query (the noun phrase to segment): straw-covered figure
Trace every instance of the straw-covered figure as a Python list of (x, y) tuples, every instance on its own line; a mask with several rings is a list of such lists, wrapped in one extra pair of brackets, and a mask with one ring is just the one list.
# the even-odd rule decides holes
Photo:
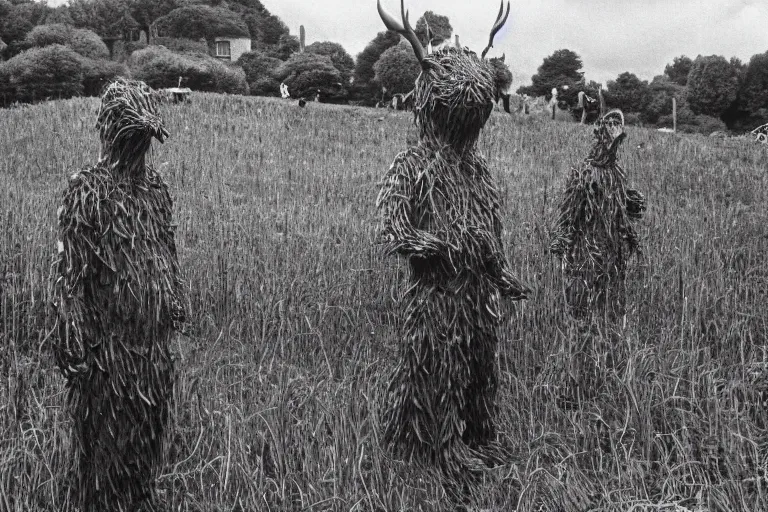
[(162, 467), (174, 376), (169, 344), (171, 333), (185, 319), (172, 220), (172, 202), (167, 185), (145, 159), (153, 137), (162, 142), (169, 135), (158, 115), (149, 87), (142, 82), (120, 79), (108, 85), (102, 97), (97, 124), (102, 145), (98, 164), (73, 174), (58, 211), (58, 254), (55, 264), (54, 300), (58, 321), (58, 341), (55, 346), (55, 358), (68, 383), (68, 403), (74, 422), (74, 484), (76, 500), (83, 512), (153, 510), (154, 482)]
[[(497, 98), (493, 67), (483, 58), (467, 49), (447, 47), (427, 55), (408, 22), (408, 16), (401, 1), (402, 25), (378, 6), (386, 27), (404, 35), (413, 47), (422, 69), (414, 88), (414, 118), (419, 131), (418, 144), (397, 155), (384, 180), (376, 203), (383, 216), (381, 238), (390, 251), (406, 257), (410, 267), (410, 283), (404, 297), (405, 315), (398, 364), (390, 382), (384, 416), (384, 440), (399, 456), (436, 465), (451, 476), (468, 476), (468, 470), (495, 463), (499, 452), (493, 420), (498, 379), (495, 364), (501, 295), (516, 300), (525, 299), (529, 291), (509, 270), (501, 239), (502, 230), (499, 196), (486, 162), (477, 149), (477, 140)], [(491, 33), (491, 43), (496, 32), (503, 26), (507, 16), (500, 12)]]
[(606, 318), (611, 322), (620, 319), (625, 314), (625, 277), (628, 258), (641, 249), (634, 223), (641, 218), (646, 207), (643, 195), (627, 186), (627, 178), (617, 159), (618, 149), (625, 137), (623, 115), (620, 110), (612, 110), (599, 119), (594, 130), (595, 141), (586, 159), (571, 170), (567, 178), (565, 190), (559, 204), (559, 211), (550, 250), (561, 258), (565, 281), (565, 296), (571, 314), (578, 320), (587, 321)]

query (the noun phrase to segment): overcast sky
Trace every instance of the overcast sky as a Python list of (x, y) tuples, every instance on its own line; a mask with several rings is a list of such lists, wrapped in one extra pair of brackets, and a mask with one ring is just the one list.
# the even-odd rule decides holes
[[(511, 3), (510, 17), (505, 29), (498, 34), (490, 56), (499, 56), (503, 52), (514, 75), (514, 87), (528, 83), (543, 59), (558, 49), (567, 48), (579, 54), (583, 60), (586, 79), (605, 83), (626, 70), (648, 80), (663, 72), (664, 66), (676, 56), (684, 54), (694, 58), (699, 54), (741, 58), (746, 63), (753, 54), (768, 51), (768, 0), (516, 0)], [(305, 26), (307, 42), (327, 40), (341, 43), (354, 58), (384, 26), (377, 13), (375, 0), (261, 0), (264, 5), (288, 25), (292, 34), (298, 34), (300, 24)], [(496, 0), (405, 0), (412, 24), (428, 9), (448, 17), (462, 44), (478, 52), (484, 48), (499, 6)], [(384, 7), (392, 14), (399, 13), (399, 0), (381, 0)], [(61, 4), (66, 0), (49, 0), (50, 5)]]

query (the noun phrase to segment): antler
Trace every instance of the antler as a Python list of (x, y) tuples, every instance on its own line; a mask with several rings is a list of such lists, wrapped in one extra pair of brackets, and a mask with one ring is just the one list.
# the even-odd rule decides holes
[(424, 58), (424, 49), (410, 24), (408, 20), (408, 13), (404, 7), (404, 0), (401, 0), (401, 16), (404, 24), (399, 23), (395, 18), (383, 9), (379, 0), (377, 0), (377, 9), (387, 29), (394, 31), (404, 36), (411, 44), (417, 59), (421, 62)]
[(510, 8), (510, 4), (508, 0), (507, 4), (506, 15), (504, 12), (504, 5), (503, 0), (501, 0), (500, 10), (497, 16), (496, 22), (494, 24), (490, 32), (490, 36), (488, 45), (483, 51), (480, 58), (485, 58), (485, 56), (488, 51), (493, 45), (493, 41), (496, 34), (503, 26), (506, 22), (509, 14)]

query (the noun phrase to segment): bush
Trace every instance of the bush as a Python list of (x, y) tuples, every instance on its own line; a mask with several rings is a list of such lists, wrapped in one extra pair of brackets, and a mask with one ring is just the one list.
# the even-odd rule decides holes
[(383, 52), (378, 60), (373, 66), (375, 73), (375, 80), (387, 89), (387, 94), (403, 93), (407, 93), (414, 88), (415, 81), (421, 71), (421, 67), (409, 44), (407, 43), (394, 46)]
[(62, 24), (52, 24), (48, 25), (39, 25), (33, 28), (27, 35), (25, 42), (32, 47), (44, 47), (57, 44), (69, 47), (82, 56), (93, 59), (105, 59), (109, 58), (109, 51), (106, 45), (96, 33), (86, 29), (76, 29), (68, 25)]
[(251, 83), (261, 79), (270, 78), (275, 79), (282, 62), (278, 59), (269, 56), (265, 53), (260, 51), (253, 51), (242, 54), (236, 63), (243, 68), (247, 81)]
[(248, 94), (248, 85), (242, 68), (227, 65), (215, 58), (203, 55), (186, 55), (174, 53), (162, 46), (150, 46), (145, 49), (135, 52), (130, 59), (130, 65), (134, 78), (145, 81), (150, 87), (159, 88), (174, 87), (178, 85), (179, 77), (183, 77), (187, 87), (194, 90), (238, 94)]
[(153, 39), (153, 45), (163, 46), (176, 53), (195, 54), (208, 54), (208, 47), (205, 41), (196, 40), (185, 38), (159, 37)]
[(32, 102), (52, 98), (67, 98), (82, 94), (83, 90), (84, 64), (84, 59), (70, 48), (58, 44), (54, 44), (40, 48), (34, 48), (21, 53), (0, 65), (0, 91), (4, 96), (6, 104), (16, 101), (23, 102)]
[(52, 98), (67, 98), (80, 95), (99, 95), (105, 84), (119, 76), (128, 76), (128, 69), (122, 64), (106, 60), (90, 59), (79, 54), (70, 48), (59, 44), (52, 44), (39, 48), (33, 48), (21, 53), (7, 62), (0, 63), (0, 93), (3, 97), (0, 101), (6, 104), (14, 102), (32, 102)]
[[(717, 131), (727, 132), (727, 128), (726, 124), (718, 118), (701, 114), (697, 115), (692, 112), (686, 105), (682, 108), (678, 109), (678, 119), (677, 128), (679, 132), (686, 133), (691, 133), (707, 135)], [(671, 115), (660, 116), (657, 126), (673, 127)]]
[[(122, 58), (128, 58), (135, 52), (148, 48), (147, 42), (142, 41), (131, 41), (123, 44), (122, 51)], [(123, 42), (118, 41), (118, 45)]]
[(71, 36), (71, 39), (68, 45), (76, 52), (85, 57), (93, 59), (109, 59), (109, 49), (97, 34), (87, 29), (74, 29)]
[(250, 94), (260, 96), (276, 96), (280, 94), (280, 82), (276, 79), (272, 77), (264, 77), (249, 83)]
[(278, 70), (276, 78), (286, 84), (292, 97), (313, 97), (320, 90), (321, 99), (329, 97), (346, 96), (346, 90), (341, 82), (341, 73), (333, 66), (330, 57), (305, 52), (293, 54)]
[(636, 112), (629, 112), (624, 113), (624, 117), (626, 125), (638, 126), (642, 126), (641, 115)]
[(87, 96), (97, 96), (101, 95), (104, 86), (117, 77), (129, 75), (128, 69), (124, 64), (112, 61), (103, 60), (83, 59), (83, 89), (82, 93)]
[(718, 118), (705, 115), (696, 115), (696, 132), (706, 135), (709, 135), (714, 132), (727, 132), (726, 124)]

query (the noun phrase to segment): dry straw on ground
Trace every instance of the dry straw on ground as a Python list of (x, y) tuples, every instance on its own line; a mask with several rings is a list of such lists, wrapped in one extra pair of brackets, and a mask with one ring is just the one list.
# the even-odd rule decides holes
[[(386, 401), (384, 441), (402, 458), (438, 465), (453, 482), (462, 485), (478, 475), (477, 470), (503, 460), (503, 449), (496, 445), (495, 415), (498, 380), (495, 363), (497, 354), (501, 295), (517, 300), (526, 298), (529, 289), (510, 273), (503, 248), (499, 196), (486, 162), (477, 149), (477, 139), (490, 115), (497, 95), (492, 65), (469, 50), (447, 47), (427, 56), (419, 51), (418, 40), (410, 38), (423, 69), (414, 89), (414, 114), (419, 133), (419, 143), (398, 155), (386, 175), (377, 202), (383, 216), (382, 240), (387, 243), (390, 251), (407, 257), (410, 268), (410, 285), (402, 299), (405, 315), (398, 365), (391, 379)], [(388, 28), (396, 27), (408, 36), (407, 17), (403, 11), (404, 29), (388, 15), (381, 14)], [(500, 12), (495, 31), (504, 23)]]
[(145, 84), (121, 79), (108, 86), (103, 96), (97, 124), (102, 144), (101, 158), (95, 166), (78, 171), (71, 178), (58, 213), (59, 231), (58, 254), (55, 263), (54, 302), (58, 318), (58, 342), (55, 346), (56, 362), (69, 383), (68, 403), (74, 422), (74, 486), (77, 502), (83, 512), (132, 510), (141, 501), (152, 507), (155, 481), (162, 467), (174, 375), (169, 343), (174, 324), (183, 320), (182, 295), (172, 223), (172, 202), (167, 187), (158, 173), (144, 162), (154, 136), (162, 142), (168, 134), (157, 114), (151, 92)]

